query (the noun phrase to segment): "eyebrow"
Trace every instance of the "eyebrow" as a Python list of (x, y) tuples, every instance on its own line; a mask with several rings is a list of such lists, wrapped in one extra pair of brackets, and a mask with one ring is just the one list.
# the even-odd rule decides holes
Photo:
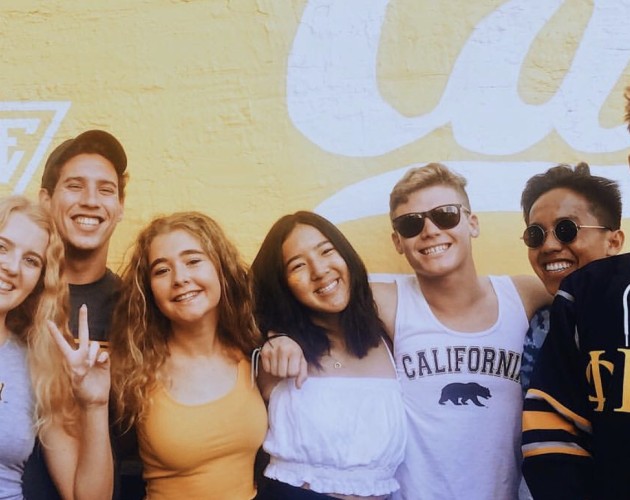
[[(178, 255), (178, 257), (183, 257), (189, 255), (207, 255), (204, 251), (197, 249), (190, 249), (182, 251)], [(156, 266), (164, 262), (168, 262), (168, 259), (164, 257), (159, 257), (150, 263), (149, 269), (150, 271)]]
[[(297, 254), (286, 261), (284, 265), (287, 266), (292, 262), (302, 257), (302, 254)], [(327, 244), (333, 244), (327, 239), (326, 239), (321, 242), (317, 244), (314, 248), (316, 250)]]

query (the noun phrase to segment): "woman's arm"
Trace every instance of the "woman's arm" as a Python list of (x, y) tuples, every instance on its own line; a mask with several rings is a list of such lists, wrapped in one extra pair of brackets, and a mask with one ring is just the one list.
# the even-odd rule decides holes
[(263, 370), (259, 373), (259, 387), (266, 402), (268, 400), (268, 396), (273, 388), (281, 378), (295, 377), (296, 388), (301, 388), (308, 375), (308, 366), (302, 350), (299, 344), (286, 335), (275, 335), (270, 332), (268, 340), (263, 344), (260, 355)]
[(110, 365), (108, 352), (100, 350), (98, 342), (89, 341), (86, 306), (82, 306), (79, 313), (79, 348), (75, 350), (70, 346), (56, 326), (49, 321), (50, 331), (63, 354), (71, 373), (72, 387), (79, 413), (76, 432), (70, 431), (59, 415), (53, 415), (52, 422), (42, 433), (42, 439), (46, 460), (51, 476), (63, 498), (68, 499), (110, 500), (113, 492), (113, 460), (109, 432), (108, 405), (110, 382)]
[(98, 406), (82, 408), (76, 436), (72, 436), (66, 431), (62, 422), (57, 419), (43, 432), (42, 437), (44, 444), (43, 448), (48, 470), (63, 499), (111, 499), (113, 490), (113, 463), (108, 428), (108, 412), (106, 404), (103, 408)]

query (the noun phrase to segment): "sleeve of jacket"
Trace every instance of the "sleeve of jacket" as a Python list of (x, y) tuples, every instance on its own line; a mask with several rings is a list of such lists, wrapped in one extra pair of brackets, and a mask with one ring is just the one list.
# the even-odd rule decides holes
[(576, 327), (575, 315), (576, 305), (574, 295), (568, 290), (561, 289), (556, 296), (552, 307), (550, 330), (541, 350), (524, 403), (523, 424), (523, 473), (534, 499), (559, 498), (588, 498), (590, 487), (590, 446), (591, 424), (589, 420), (588, 389), (585, 378), (585, 366), (579, 348), (579, 339)]

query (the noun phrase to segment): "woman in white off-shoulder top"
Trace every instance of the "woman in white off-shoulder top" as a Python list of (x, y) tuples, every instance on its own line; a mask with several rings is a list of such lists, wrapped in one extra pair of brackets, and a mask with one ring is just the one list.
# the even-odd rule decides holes
[(300, 385), (293, 379), (277, 379), (263, 373), (259, 377), (263, 395), (269, 402), (269, 428), (263, 447), (271, 457), (264, 473), (268, 482), (260, 490), (259, 498), (288, 499), (292, 500), (326, 498), (383, 500), (399, 488), (394, 474), (404, 455), (406, 435), (404, 406), (385, 330), (378, 317), (364, 264), (343, 234), (329, 221), (311, 212), (301, 211), (278, 219), (268, 233), (252, 265), (257, 320), (264, 333), (279, 332), (292, 338), (302, 347), (308, 364), (308, 378)]

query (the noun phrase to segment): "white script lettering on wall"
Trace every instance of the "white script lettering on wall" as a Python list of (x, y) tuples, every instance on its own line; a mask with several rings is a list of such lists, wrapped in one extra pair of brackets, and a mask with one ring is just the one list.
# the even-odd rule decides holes
[[(591, 16), (583, 32), (571, 63), (554, 95), (541, 104), (530, 104), (523, 101), (518, 92), (519, 78), (523, 64), (536, 37), (563, 4), (564, 0), (514, 0), (503, 3), (475, 26), (458, 55), (440, 98), (432, 110), (420, 116), (404, 116), (385, 101), (379, 91), (376, 66), (381, 32), (389, 0), (310, 0), (305, 9), (289, 56), (287, 79), (287, 107), (295, 127), (311, 141), (327, 152), (353, 157), (369, 157), (383, 155), (427, 136), (438, 128), (448, 124), (458, 145), (474, 153), (495, 156), (517, 154), (531, 147), (555, 132), (575, 151), (588, 154), (617, 152), (628, 148), (628, 132), (623, 125), (604, 128), (599, 119), (601, 108), (630, 62), (630, 2), (626, 0), (594, 0)], [(522, 169), (518, 176), (525, 179), (537, 169), (549, 166), (551, 159), (538, 157), (536, 162), (507, 163), (488, 161), (486, 173), (496, 180), (506, 178), (507, 170)], [(479, 210), (513, 210), (523, 184), (511, 182), (502, 185), (502, 195), (508, 202), (503, 205), (483, 195)], [(338, 222), (350, 219), (332, 207), (342, 207), (331, 199), (320, 206), (321, 211)], [(346, 209), (362, 199), (350, 186), (343, 191)], [(392, 184), (380, 183), (383, 191), (369, 193), (382, 199)], [(460, 170), (476, 169), (481, 163), (460, 162)], [(612, 178), (624, 173), (620, 164), (606, 174)], [(442, 160), (438, 158), (419, 158), (418, 163)], [(424, 47), (418, 47), (418, 57), (422, 57)], [(365, 210), (375, 210), (363, 202)]]

